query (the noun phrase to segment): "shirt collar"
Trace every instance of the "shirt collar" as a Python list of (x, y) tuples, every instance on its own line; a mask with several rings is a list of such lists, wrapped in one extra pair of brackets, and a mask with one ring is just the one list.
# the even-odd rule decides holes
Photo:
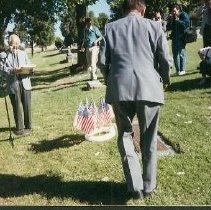
[(127, 16), (135, 16), (144, 17), (142, 15), (136, 12), (132, 11), (128, 13)]
[(86, 29), (89, 31), (93, 31), (94, 29), (94, 27), (92, 25), (88, 28)]

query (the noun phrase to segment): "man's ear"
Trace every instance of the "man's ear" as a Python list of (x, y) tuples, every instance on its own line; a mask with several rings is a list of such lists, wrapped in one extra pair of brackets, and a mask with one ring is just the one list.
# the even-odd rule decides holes
[(143, 16), (145, 15), (146, 7), (146, 6), (142, 4), (138, 4), (137, 7), (138, 5), (137, 9), (139, 13)]
[(139, 12), (143, 17), (145, 15), (146, 7), (142, 5), (141, 7), (140, 5), (138, 12), (139, 10)]
[(146, 7), (143, 7), (142, 12), (141, 10), (141, 15), (144, 17), (146, 9)]

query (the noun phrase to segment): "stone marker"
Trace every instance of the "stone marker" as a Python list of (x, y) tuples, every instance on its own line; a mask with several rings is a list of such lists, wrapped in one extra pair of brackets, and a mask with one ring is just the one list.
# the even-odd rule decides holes
[(71, 51), (71, 49), (68, 45), (68, 50), (66, 56), (66, 62), (69, 63), (73, 63), (73, 55)]
[(69, 63), (73, 63), (73, 58), (72, 54), (68, 55), (68, 53), (66, 57), (66, 62)]
[(88, 81), (87, 84), (87, 88), (88, 90), (102, 87), (104, 85), (98, 80), (91, 80), (93, 81)]

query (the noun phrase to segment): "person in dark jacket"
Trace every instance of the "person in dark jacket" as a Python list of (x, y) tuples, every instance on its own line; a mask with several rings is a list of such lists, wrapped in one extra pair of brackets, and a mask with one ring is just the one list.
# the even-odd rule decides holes
[(203, 27), (203, 41), (204, 47), (210, 47), (211, 45), (211, 0), (206, 0), (204, 1), (205, 5), (203, 11), (202, 21)]
[(188, 15), (186, 12), (182, 11), (181, 7), (179, 4), (175, 4), (171, 6), (172, 21), (171, 26), (172, 34), (171, 32), (172, 44), (172, 50), (174, 62), (176, 70), (176, 72), (178, 75), (182, 75), (186, 73), (185, 71), (186, 69), (186, 51), (185, 46), (186, 48), (185, 38), (185, 34), (184, 30), (188, 28), (190, 24), (190, 20)]

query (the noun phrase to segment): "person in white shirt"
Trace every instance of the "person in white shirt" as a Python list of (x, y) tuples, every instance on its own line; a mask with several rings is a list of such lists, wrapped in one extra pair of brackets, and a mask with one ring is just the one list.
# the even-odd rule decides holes
[(9, 96), (13, 110), (14, 118), (16, 127), (14, 131), (15, 135), (26, 135), (30, 134), (31, 130), (31, 82), (29, 74), (18, 74), (17, 71), (21, 69), (21, 67), (31, 63), (28, 58), (27, 53), (19, 49), (20, 43), (20, 39), (17, 35), (13, 34), (9, 38), (9, 50), (0, 54), (6, 59), (5, 63), (0, 65), (3, 65), (3, 70), (6, 76), (6, 81), (7, 85), (6, 90)]
[(200, 57), (202, 61), (200, 63), (200, 72), (202, 75), (202, 79), (199, 83), (199, 85), (203, 85), (206, 81), (207, 76), (211, 76), (211, 46), (203, 48), (202, 48), (198, 51), (199, 57)]

